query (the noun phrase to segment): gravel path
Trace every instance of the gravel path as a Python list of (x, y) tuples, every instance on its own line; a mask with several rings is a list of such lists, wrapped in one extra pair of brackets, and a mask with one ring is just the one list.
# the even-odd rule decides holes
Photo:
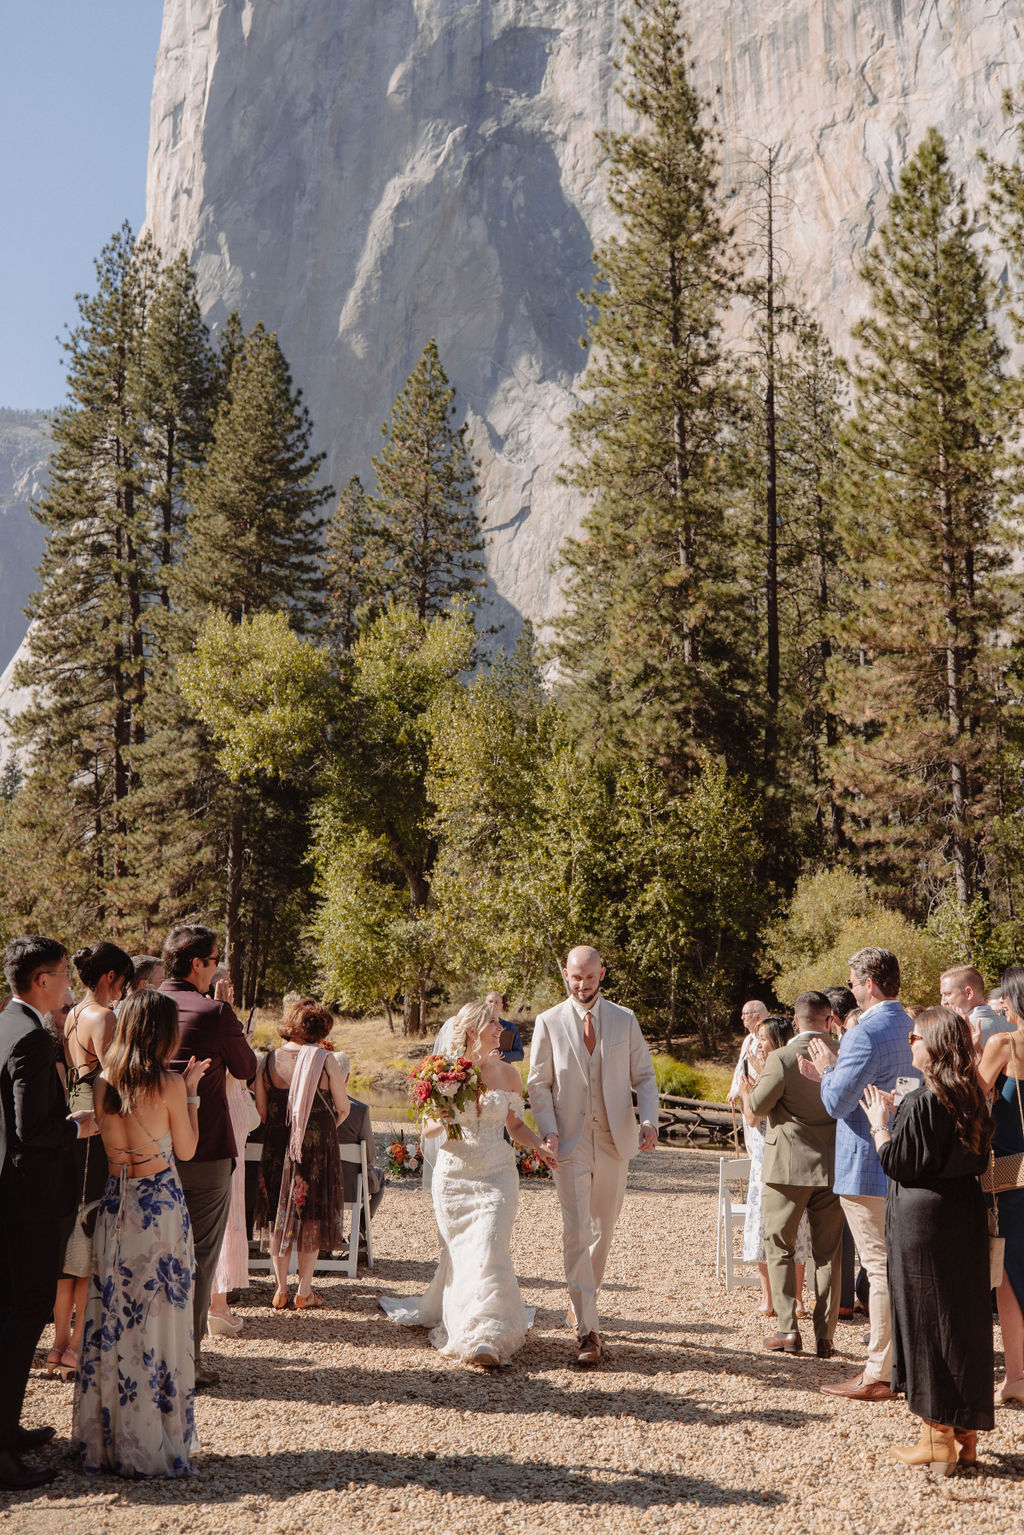
[(886, 1462), (888, 1445), (916, 1439), (905, 1404), (852, 1404), (817, 1393), (820, 1382), (846, 1378), (861, 1360), (862, 1323), (840, 1325), (837, 1360), (766, 1356), (761, 1342), (769, 1324), (753, 1316), (755, 1289), (726, 1292), (714, 1276), (714, 1222), (718, 1154), (660, 1147), (635, 1162), (603, 1293), (610, 1358), (596, 1371), (573, 1366), (560, 1273), (560, 1226), (554, 1190), (548, 1183), (524, 1183), (513, 1250), (527, 1301), (539, 1311), (523, 1352), (495, 1378), (436, 1356), (420, 1332), (390, 1325), (376, 1306), (379, 1292), (416, 1293), (431, 1277), (436, 1242), (430, 1204), (410, 1185), (389, 1188), (375, 1225), (376, 1267), (353, 1281), (331, 1275), (316, 1283), (330, 1308), (314, 1313), (272, 1312), (269, 1284), (254, 1284), (239, 1308), (247, 1321), (240, 1338), (209, 1340), (223, 1383), (198, 1399), (197, 1415), (203, 1446), (195, 1477), (140, 1485), (84, 1477), (69, 1447), (71, 1388), (33, 1376), (23, 1421), (55, 1423), (60, 1437), (46, 1455), (62, 1471), (57, 1481), (33, 1496), (0, 1497), (0, 1530), (89, 1535), (94, 1531), (351, 1532), (566, 1535), (570, 1532), (786, 1531), (786, 1535), (933, 1531), (1007, 1532), (1023, 1526), (1024, 1413), (1000, 1410), (995, 1431), (980, 1440), (984, 1474), (937, 1481)]

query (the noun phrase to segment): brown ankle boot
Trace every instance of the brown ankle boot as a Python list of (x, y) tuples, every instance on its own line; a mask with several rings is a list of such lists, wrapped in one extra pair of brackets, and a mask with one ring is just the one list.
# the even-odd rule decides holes
[(929, 1474), (945, 1476), (952, 1472), (957, 1462), (957, 1449), (952, 1427), (922, 1420), (921, 1437), (915, 1446), (893, 1446), (892, 1455), (905, 1465), (926, 1469)]
[(977, 1432), (972, 1430), (960, 1430), (954, 1432), (955, 1441), (959, 1448), (958, 1463), (962, 1465), (971, 1466), (977, 1466)]

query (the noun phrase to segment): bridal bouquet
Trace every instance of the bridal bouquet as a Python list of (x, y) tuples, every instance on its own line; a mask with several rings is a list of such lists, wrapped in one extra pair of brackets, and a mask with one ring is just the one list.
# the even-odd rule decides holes
[(476, 1100), (485, 1088), (480, 1071), (468, 1058), (449, 1059), (440, 1055), (427, 1056), (409, 1075), (412, 1082), (412, 1105), (409, 1110), (410, 1119), (439, 1121), (445, 1125), (447, 1137), (452, 1140), (463, 1139), (463, 1132), (456, 1119), (457, 1113)]

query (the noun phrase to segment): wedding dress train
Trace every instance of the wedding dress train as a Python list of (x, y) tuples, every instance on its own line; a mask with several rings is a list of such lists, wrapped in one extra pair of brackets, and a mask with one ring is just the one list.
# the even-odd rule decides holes
[(382, 1297), (380, 1304), (391, 1319), (401, 1325), (430, 1327), (429, 1341), (439, 1351), (468, 1361), (481, 1349), (493, 1349), (503, 1364), (522, 1346), (535, 1312), (523, 1305), (509, 1250), (519, 1194), (519, 1177), (512, 1148), (502, 1135), (509, 1109), (523, 1116), (523, 1096), (490, 1089), (482, 1097), (478, 1108), (474, 1105), (457, 1116), (465, 1138), (442, 1142), (431, 1183), (434, 1207), (442, 1245), (441, 1259), (430, 1285), (422, 1296), (405, 1298)]

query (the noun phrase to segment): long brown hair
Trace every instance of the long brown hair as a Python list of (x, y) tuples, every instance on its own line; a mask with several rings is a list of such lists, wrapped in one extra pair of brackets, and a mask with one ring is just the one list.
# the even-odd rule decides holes
[(947, 1007), (931, 1007), (922, 1010), (915, 1020), (915, 1031), (922, 1039), (930, 1056), (925, 1070), (926, 1082), (953, 1120), (957, 1137), (966, 1150), (973, 1154), (987, 1154), (993, 1137), (993, 1124), (976, 1075), (973, 1045), (969, 1024), (960, 1014)]
[(121, 1117), (135, 1112), (137, 1104), (158, 1091), (179, 1038), (178, 1005), (170, 995), (148, 988), (130, 995), (119, 1010), (111, 1043), (103, 1061), (103, 1077), (107, 1086), (105, 1111)]

